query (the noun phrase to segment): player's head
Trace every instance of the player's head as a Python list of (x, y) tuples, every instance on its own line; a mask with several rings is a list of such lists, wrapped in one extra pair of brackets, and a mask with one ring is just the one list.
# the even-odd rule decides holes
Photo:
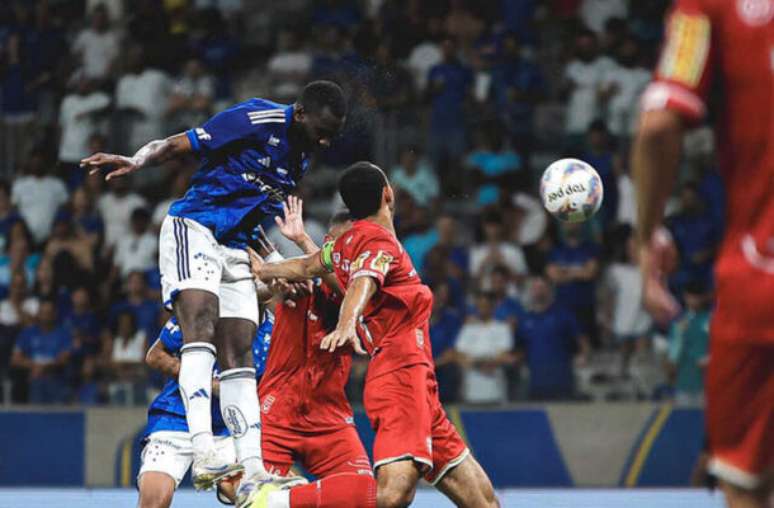
[(342, 88), (337, 84), (331, 81), (320, 80), (311, 82), (305, 86), (295, 106), (293, 117), (292, 135), (303, 150), (313, 150), (320, 147), (328, 147), (335, 136), (339, 134), (345, 122), (347, 110), (346, 101)]
[(334, 213), (329, 222), (329, 226), (327, 236), (334, 241), (348, 230), (349, 230), (352, 224), (352, 218), (349, 210), (341, 210), (335, 213)]
[(378, 166), (366, 161), (361, 161), (350, 166), (340, 177), (338, 187), (342, 199), (349, 210), (353, 220), (359, 220), (376, 214), (383, 207), (387, 207), (392, 213), (395, 201), (393, 191), (384, 172)]

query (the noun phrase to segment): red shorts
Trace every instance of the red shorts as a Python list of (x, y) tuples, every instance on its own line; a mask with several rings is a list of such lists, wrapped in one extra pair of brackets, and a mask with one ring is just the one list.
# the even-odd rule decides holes
[(432, 484), (436, 483), (451, 469), (463, 461), (469, 453), (465, 443), (449, 420), (438, 398), (438, 389), (433, 368), (420, 364), (398, 369), (366, 381), (364, 396), (364, 406), (376, 435), (373, 447), (374, 469), (389, 463), (410, 458), (423, 466), (425, 479)]
[(286, 476), (294, 462), (299, 461), (308, 472), (319, 478), (341, 473), (372, 474), (369, 458), (354, 426), (348, 426), (337, 430), (312, 434), (296, 432), (269, 424), (264, 423), (262, 431), (262, 448), (264, 463), (269, 472)]
[(711, 454), (710, 471), (721, 479), (742, 488), (753, 489), (759, 485), (764, 475), (774, 472), (774, 344), (744, 343), (716, 340), (710, 344), (710, 359), (706, 378), (707, 414), (707, 424)]

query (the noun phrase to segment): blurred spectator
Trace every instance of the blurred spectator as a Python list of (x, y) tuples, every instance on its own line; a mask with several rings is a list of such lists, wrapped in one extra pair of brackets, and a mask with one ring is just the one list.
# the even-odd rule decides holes
[(475, 133), (476, 145), (465, 160), (465, 166), (473, 173), (471, 179), (472, 187), (477, 189), (476, 204), (481, 207), (497, 204), (501, 197), (501, 190), (506, 190), (513, 187), (513, 183), (517, 178), (517, 173), (522, 169), (522, 160), (519, 155), (505, 146), (499, 127), (491, 127)]
[(423, 273), (424, 269), (424, 261), (427, 254), (437, 242), (437, 232), (431, 228), (430, 216), (426, 207), (419, 206), (415, 208), (414, 219), (414, 226), (410, 233), (404, 235), (402, 239), (402, 245), (411, 258), (415, 268), (419, 273)]
[(6, 247), (5, 253), (0, 257), (0, 291), (4, 292), (8, 288), (14, 273), (20, 272), (24, 274), (29, 285), (33, 283), (36, 279), (35, 275), (37, 268), (41, 261), (41, 257), (39, 253), (33, 252), (31, 235), (23, 222), (19, 221), (13, 225), (10, 233), (9, 242)]
[(68, 201), (68, 192), (62, 181), (55, 177), (47, 174), (46, 169), (47, 162), (42, 154), (38, 152), (32, 152), (28, 159), (26, 169), (26, 176), (19, 177), (13, 182), (11, 197), (30, 231), (35, 244), (43, 243), (51, 230), (54, 217), (59, 207)]
[(90, 137), (98, 130), (104, 130), (99, 121), (99, 114), (105, 112), (110, 104), (110, 97), (105, 93), (94, 88), (94, 83), (85, 78), (81, 78), (78, 82), (75, 91), (66, 95), (62, 101), (59, 114), (59, 122), (61, 133), (58, 156), (60, 163), (65, 164), (65, 171), (75, 170), (82, 159), (91, 154), (88, 144)]
[(166, 163), (164, 168), (171, 176), (171, 185), (169, 185), (169, 197), (160, 201), (153, 210), (152, 219), (152, 224), (155, 230), (159, 230), (164, 219), (168, 213), (169, 208), (172, 203), (184, 195), (188, 188), (191, 174), (185, 164), (175, 160), (171, 160)]
[(130, 221), (130, 231), (119, 239), (116, 245), (113, 261), (122, 278), (127, 276), (132, 272), (136, 271), (144, 273), (155, 268), (158, 262), (158, 237), (151, 229), (151, 215), (147, 209), (141, 207), (132, 211)]
[(604, 198), (600, 212), (602, 222), (605, 227), (613, 224), (616, 220), (619, 204), (619, 198), (616, 167), (620, 162), (613, 149), (609, 133), (604, 121), (598, 119), (592, 122), (587, 130), (586, 150), (583, 154), (582, 159), (593, 166), (599, 174), (602, 181), (604, 192)]
[(80, 59), (81, 69), (85, 78), (101, 81), (110, 78), (119, 55), (121, 42), (119, 32), (111, 28), (107, 8), (99, 3), (91, 12), (91, 26), (81, 31), (73, 42), (72, 49), (74, 55)]
[(401, 152), (399, 164), (393, 167), (390, 176), (390, 181), (393, 187), (402, 189), (410, 195), (416, 203), (422, 206), (430, 206), (439, 194), (439, 185), (437, 177), (429, 164), (421, 156), (421, 152), (418, 146), (411, 145), (404, 148)]
[(629, 168), (628, 164), (624, 163), (621, 173), (619, 174), (616, 187), (618, 196), (618, 206), (616, 214), (616, 221), (620, 224), (632, 226), (636, 225), (636, 212), (637, 208), (636, 191), (632, 178), (629, 172)]
[(316, 3), (316, 7), (313, 11), (311, 17), (312, 22), (316, 25), (328, 25), (340, 28), (349, 28), (356, 24), (360, 21), (360, 13), (356, 2), (349, 0), (322, 0)]
[(137, 326), (135, 315), (129, 310), (123, 310), (117, 315), (113, 333), (105, 336), (102, 349), (104, 358), (108, 359), (110, 367), (109, 371), (111, 380), (108, 387), (108, 391), (111, 403), (117, 404), (121, 403), (131, 405), (142, 402), (144, 387), (144, 358), (148, 346), (147, 331)]
[(5, 251), (9, 245), (11, 232), (12, 229), (15, 224), (22, 221), (21, 217), (14, 208), (11, 199), (11, 187), (6, 181), (0, 180), (0, 251)]
[(444, 22), (444, 27), (447, 34), (457, 40), (463, 48), (469, 48), (475, 40), (482, 35), (484, 28), (484, 24), (482, 19), (473, 14), (466, 4), (465, 0), (449, 0), (449, 9)]
[(576, 354), (582, 359), (587, 355), (587, 344), (574, 316), (562, 306), (554, 302), (553, 288), (544, 276), (534, 276), (529, 279), (527, 286), (527, 308), (517, 327), (517, 347), (521, 352), (519, 357), (524, 359), (529, 372), (529, 398), (533, 400), (546, 400), (569, 399), (576, 398), (573, 361)]
[(628, 11), (628, 2), (625, 0), (583, 0), (581, 4), (579, 14), (586, 27), (597, 33), (601, 33), (605, 27), (606, 22), (612, 18), (626, 18)]
[(502, 41), (502, 61), (493, 68), (491, 97), (502, 124), (509, 137), (510, 146), (517, 151), (528, 167), (533, 147), (533, 123), (534, 110), (543, 95), (545, 86), (538, 66), (522, 57), (518, 36), (514, 33), (506, 35)]
[[(214, 109), (218, 110), (227, 106), (227, 102), (232, 100), (232, 77), (234, 64), (240, 49), (240, 43), (228, 32), (226, 23), (220, 11), (216, 9), (211, 8), (198, 11), (202, 21), (203, 34), (193, 42), (195, 54), (202, 60), (206, 67), (215, 77), (215, 102)], [(155, 14), (157, 10), (152, 1), (150, 12)]]
[(270, 93), (273, 98), (281, 102), (288, 101), (294, 101), (307, 81), (312, 61), (311, 51), (305, 47), (302, 37), (302, 31), (286, 28), (279, 32), (277, 39), (277, 50), (269, 60), (267, 66), (270, 82)]
[(470, 275), (477, 279), (481, 279), (481, 288), (488, 288), (492, 285), (487, 277), (497, 265), (506, 268), (517, 283), (526, 275), (528, 270), (523, 252), (519, 247), (504, 240), (503, 222), (501, 213), (495, 209), (483, 213), (481, 218), (482, 242), (473, 246), (470, 252)]
[[(473, 75), (470, 69), (461, 63), (457, 56), (457, 48), (453, 39), (445, 38), (441, 45), (443, 58), (442, 62), (432, 67), (428, 75), (427, 91), (431, 99), (431, 107), (430, 130), (428, 138), (428, 151), (435, 169), (440, 172), (444, 162), (453, 163), (461, 158), (467, 145), (464, 107), (473, 82)], [(450, 167), (442, 172), (446, 176), (453, 177)]]
[(181, 131), (203, 123), (210, 116), (215, 90), (214, 78), (208, 73), (199, 59), (191, 58), (184, 65), (182, 74), (174, 84), (169, 97), (168, 115), (170, 116), (169, 122), (172, 130)]
[(597, 346), (596, 299), (596, 286), (595, 282), (600, 270), (599, 250), (597, 246), (583, 239), (583, 225), (575, 223), (563, 223), (563, 230), (564, 238), (550, 251), (546, 273), (556, 288), (556, 301), (574, 314), (581, 327), (582, 332), (589, 336), (592, 342)]
[(413, 99), (414, 90), (411, 75), (401, 62), (395, 59), (393, 49), (390, 43), (385, 40), (377, 45), (374, 57), (373, 80), (370, 89), (378, 107), (382, 112), (391, 111), (403, 111)]
[(567, 143), (572, 147), (578, 146), (590, 123), (599, 115), (600, 111), (597, 94), (604, 78), (614, 66), (614, 62), (608, 57), (599, 55), (597, 39), (593, 32), (583, 29), (576, 37), (574, 43), (574, 57), (567, 65), (564, 70), (565, 89), (570, 93), (565, 114), (566, 132), (568, 136)]
[(517, 224), (514, 229), (513, 238), (516, 243), (522, 246), (529, 246), (535, 244), (544, 236), (548, 223), (548, 217), (546, 212), (539, 199), (532, 195), (523, 192), (519, 192), (512, 196), (512, 202), (518, 217)]
[(126, 277), (125, 286), (125, 298), (113, 304), (110, 310), (109, 315), (110, 326), (113, 327), (117, 325), (118, 316), (122, 313), (127, 311), (132, 313), (135, 319), (134, 324), (138, 329), (146, 332), (147, 336), (151, 337), (155, 335), (160, 327), (157, 318), (160, 311), (158, 303), (155, 299), (149, 297), (147, 284), (145, 274), (136, 271), (131, 273)]
[(447, 214), (441, 214), (437, 219), (435, 225), (435, 231), (437, 235), (437, 239), (436, 243), (426, 257), (430, 256), (433, 250), (440, 250), (444, 252), (441, 258), (444, 264), (443, 270), (445, 274), (461, 282), (465, 282), (467, 278), (469, 266), (469, 256), (468, 249), (465, 244), (467, 239), (465, 237), (467, 233), (454, 216)]
[(159, 139), (165, 135), (164, 116), (169, 107), (170, 80), (164, 72), (149, 67), (141, 47), (135, 46), (127, 50), (126, 63), (126, 71), (118, 81), (116, 89), (116, 106), (123, 114), (123, 126), (127, 133), (128, 144), (126, 151), (133, 153), (150, 140)]
[(130, 217), (133, 210), (147, 206), (146, 200), (138, 194), (130, 190), (130, 181), (126, 178), (114, 178), (109, 181), (110, 192), (100, 196), (96, 205), (105, 224), (105, 245), (112, 248), (122, 238), (129, 234), (130, 228)]
[(104, 225), (100, 214), (96, 211), (93, 198), (89, 190), (85, 187), (79, 187), (73, 191), (71, 198), (71, 211), (74, 224), (79, 233), (88, 239), (93, 248), (98, 247), (103, 238), (104, 232)]
[(463, 370), (463, 378), (462, 401), (469, 403), (501, 403), (507, 401), (508, 389), (504, 366), (514, 363), (512, 351), (514, 345), (512, 332), (507, 323), (494, 319), (495, 297), (492, 293), (480, 292), (476, 297), (477, 317), (469, 317), (460, 331), (455, 347), (457, 354), (457, 360)]
[(669, 345), (667, 369), (675, 388), (675, 401), (679, 404), (703, 404), (704, 371), (709, 359), (709, 335), (711, 315), (710, 306), (711, 294), (703, 280), (686, 283), (683, 292), (683, 297), (687, 310), (680, 318), (671, 325), (669, 335)]
[(666, 224), (672, 235), (679, 254), (679, 264), (677, 272), (673, 274), (671, 283), (676, 291), (682, 292), (682, 285), (691, 280), (701, 280), (707, 284), (711, 282), (713, 261), (721, 236), (720, 225), (716, 224), (708, 211), (695, 183), (687, 182), (682, 187), (680, 194), (680, 211), (667, 219)]
[(523, 316), (524, 310), (520, 302), (515, 296), (517, 293), (515, 285), (511, 284), (510, 273), (507, 269), (501, 266), (497, 266), (492, 270), (491, 277), (491, 291), (495, 299), (494, 318), (507, 323), (513, 332), (515, 332), (519, 319)]
[(54, 223), (52, 234), (44, 250), (44, 262), (50, 263), (54, 270), (56, 285), (70, 288), (82, 284), (87, 284), (91, 282), (96, 269), (95, 258), (95, 245), (92, 238), (86, 235), (81, 228), (76, 228), (71, 213), (65, 209), (58, 213)]
[(639, 53), (639, 42), (630, 36), (625, 38), (621, 44), (616, 50), (616, 65), (607, 71), (600, 88), (600, 97), (606, 106), (606, 112), (607, 122), (613, 135), (625, 139), (632, 137), (635, 132), (639, 115), (639, 109), (640, 97), (651, 79), (651, 71), (643, 66)]
[(620, 373), (622, 377), (628, 376), (630, 360), (635, 351), (644, 351), (646, 344), (646, 335), (651, 325), (651, 320), (643, 306), (642, 297), (643, 285), (641, 275), (637, 264), (638, 260), (637, 246), (634, 234), (630, 232), (619, 259), (608, 267), (605, 277), (608, 289), (612, 292), (611, 304), (608, 315), (608, 322), (621, 350), (621, 362)]
[[(0, 169), (6, 174), (16, 170), (19, 163), (32, 147), (36, 137), (36, 109), (38, 105), (38, 95), (30, 80), (38, 72), (34, 60), (25, 54), (26, 47), (23, 42), (23, 34), (19, 31), (11, 31), (6, 40), (0, 42), (0, 106), (2, 133)], [(21, 12), (27, 12), (22, 7)]]
[(96, 355), (99, 351), (100, 346), (99, 342), (101, 327), (101, 322), (93, 308), (92, 301), (92, 297), (88, 288), (84, 286), (74, 288), (71, 294), (71, 309), (63, 319), (63, 325), (75, 338), (76, 334), (81, 342), (80, 347), (86, 355)]
[(449, 285), (445, 282), (441, 282), (433, 286), (433, 309), (430, 321), (430, 335), (437, 379), (439, 387), (439, 395), (442, 402), (447, 403), (457, 402), (459, 396), (460, 378), (459, 367), (456, 362), (457, 354), (455, 350), (455, 344), (463, 322), (463, 317), (460, 311), (451, 302)]
[(442, 61), (442, 53), (439, 45), (443, 32), (443, 24), (440, 18), (434, 17), (427, 20), (427, 28), (424, 35), (424, 40), (413, 48), (408, 58), (407, 65), (410, 71), (412, 72), (416, 90), (425, 90), (427, 87), (427, 80), (431, 69)]
[(37, 298), (29, 294), (27, 281), (24, 272), (18, 271), (12, 275), (7, 297), (0, 301), (0, 326), (15, 329), (20, 326), (27, 326), (32, 324), (38, 312), (40, 302)]
[(65, 377), (65, 369), (72, 350), (72, 338), (65, 329), (57, 324), (57, 305), (53, 300), (44, 300), (40, 303), (35, 325), (30, 326), (21, 331), (17, 339), (12, 359), (12, 366), (26, 372), (29, 378), (29, 402), (35, 404), (63, 403), (67, 401), (69, 391)]

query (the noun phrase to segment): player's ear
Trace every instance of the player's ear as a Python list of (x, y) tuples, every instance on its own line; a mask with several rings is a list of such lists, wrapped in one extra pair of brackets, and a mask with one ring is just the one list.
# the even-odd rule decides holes
[(293, 116), (293, 120), (296, 121), (303, 121), (305, 117), (306, 112), (304, 107), (302, 104), (296, 103), (294, 107)]
[(383, 204), (392, 205), (395, 200), (394, 192), (391, 186), (389, 184), (384, 187), (382, 196), (382, 200)]

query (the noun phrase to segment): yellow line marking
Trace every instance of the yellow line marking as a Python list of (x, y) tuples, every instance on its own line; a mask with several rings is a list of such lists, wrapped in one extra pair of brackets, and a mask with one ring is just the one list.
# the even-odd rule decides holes
[(635, 459), (630, 468), (625, 481), (625, 486), (630, 487), (636, 486), (640, 473), (656, 439), (663, 428), (673, 408), (671, 403), (667, 403), (661, 407), (656, 417), (651, 424), (637, 452)]
[(467, 437), (459, 408), (456, 406), (450, 406), (448, 412), (449, 417), (451, 421), (455, 427), (468, 448), (470, 448), (470, 444)]
[(126, 487), (130, 487), (131, 462), (132, 438), (127, 438), (124, 443), (122, 448), (121, 467), (121, 486)]

